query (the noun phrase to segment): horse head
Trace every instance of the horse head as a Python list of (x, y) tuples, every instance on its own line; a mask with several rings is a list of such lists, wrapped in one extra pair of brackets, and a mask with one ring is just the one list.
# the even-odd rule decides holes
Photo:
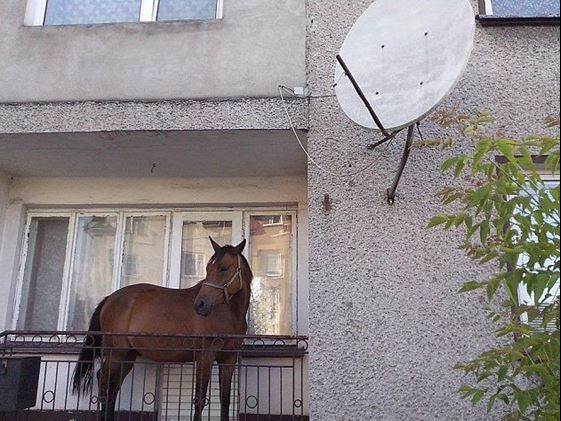
[(209, 261), (206, 268), (206, 277), (202, 284), (199, 292), (194, 301), (194, 310), (201, 316), (209, 316), (216, 305), (227, 304), (241, 291), (246, 288), (246, 284), (252, 277), (251, 271), (245, 258), (242, 254), (246, 244), (246, 239), (236, 246), (227, 245), (222, 247), (209, 237), (215, 253)]

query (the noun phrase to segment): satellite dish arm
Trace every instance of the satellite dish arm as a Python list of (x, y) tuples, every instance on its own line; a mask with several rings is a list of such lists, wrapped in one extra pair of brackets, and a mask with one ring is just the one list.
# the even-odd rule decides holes
[(345, 74), (349, 79), (354, 88), (361, 99), (365, 105), (368, 111), (372, 117), (375, 123), (381, 131), (385, 137), (385, 141), (389, 140), (394, 137), (396, 133), (389, 133), (385, 128), (377, 115), (354, 77), (343, 59), (340, 54), (336, 56), (336, 57), (343, 70)]
[(415, 127), (415, 124), (413, 124), (408, 127), (408, 131), (406, 143), (398, 171), (395, 177), (391, 187), (386, 191), (387, 201), (389, 205), (394, 205), (395, 199), (396, 191), (406, 165), (408, 161), (413, 144)]

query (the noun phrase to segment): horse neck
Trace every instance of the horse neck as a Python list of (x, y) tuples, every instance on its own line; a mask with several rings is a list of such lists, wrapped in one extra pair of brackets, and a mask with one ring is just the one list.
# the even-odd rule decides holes
[(231, 302), (232, 309), (236, 316), (241, 319), (245, 319), (248, 311), (250, 302), (251, 294), (251, 283), (252, 277), (251, 273), (248, 269), (244, 268), (241, 273), (242, 277), (242, 282), (243, 286), (242, 290), (237, 293), (233, 298)]

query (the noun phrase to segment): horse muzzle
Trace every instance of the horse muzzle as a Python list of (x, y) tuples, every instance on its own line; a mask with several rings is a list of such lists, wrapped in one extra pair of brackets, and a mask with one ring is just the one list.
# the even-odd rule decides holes
[(214, 304), (207, 301), (208, 300), (200, 299), (194, 305), (194, 309), (197, 314), (204, 317), (208, 317), (211, 313), (214, 307)]

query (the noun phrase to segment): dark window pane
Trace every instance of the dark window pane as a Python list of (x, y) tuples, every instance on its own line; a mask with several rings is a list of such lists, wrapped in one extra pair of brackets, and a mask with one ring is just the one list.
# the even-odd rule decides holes
[(140, 15), (140, 6), (141, 0), (48, 0), (45, 21), (45, 25), (91, 24), (98, 23), (125, 22), (135, 22), (139, 21)]
[(29, 245), (25, 271), (22, 295), (21, 311), (18, 328), (37, 330), (56, 330), (58, 321), (60, 300), (65, 261), (69, 222), (67, 218), (34, 218), (31, 225)]
[(210, 20), (216, 18), (217, 0), (160, 0), (157, 20)]
[(492, 0), (492, 15), (500, 17), (535, 17), (560, 16), (560, 4), (559, 0)]

